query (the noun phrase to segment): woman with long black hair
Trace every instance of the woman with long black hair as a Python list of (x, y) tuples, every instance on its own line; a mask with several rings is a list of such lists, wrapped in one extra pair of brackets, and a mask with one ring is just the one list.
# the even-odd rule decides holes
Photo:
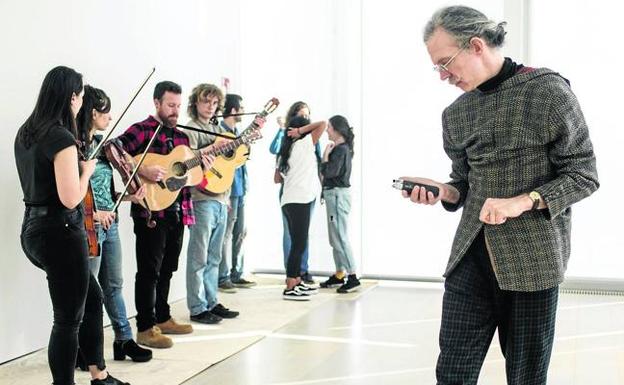
[[(297, 101), (290, 106), (285, 117), (277, 117), (279, 128), (270, 146), (270, 152), (275, 155), (279, 155), (280, 150), (288, 128), (291, 127), (291, 121), (296, 118), (301, 117), (308, 119), (310, 118), (310, 108), (304, 101)], [(291, 246), (291, 240), (288, 228), (288, 223), (285, 215), (282, 215), (283, 229), (283, 240), (282, 245), (283, 249), (284, 265), (287, 268), (289, 254)], [(309, 248), (306, 246), (301, 259), (301, 278), (307, 284), (314, 284), (315, 282), (309, 270)], [(274, 183), (282, 183), (279, 194), (280, 200), (283, 190), (283, 181), (279, 169), (275, 169)], [(321, 150), (318, 141), (314, 147), (315, 153), (318, 163), (320, 163), (321, 157)], [(314, 211), (315, 201), (312, 201), (310, 208), (310, 217)]]
[(16, 164), (24, 197), (25, 211), (21, 234), (22, 247), (29, 260), (36, 266), (46, 272), (54, 319), (48, 347), (48, 360), (55, 385), (74, 385), (74, 368), (79, 342), (92, 378), (91, 385), (112, 385), (127, 384), (114, 378), (107, 373), (103, 357), (102, 292), (94, 277), (89, 271), (87, 239), (81, 203), (87, 193), (89, 180), (94, 171), (96, 160), (79, 162), (76, 141), (76, 125), (75, 118), (82, 104), (83, 90), (82, 75), (70, 68), (60, 66), (52, 69), (45, 77), (33, 112), (18, 131), (14, 145)]
[[(115, 337), (113, 345), (114, 360), (124, 360), (128, 355), (134, 362), (146, 362), (152, 358), (151, 350), (140, 347), (133, 339), (132, 330), (127, 318), (126, 306), (122, 293), (123, 282), (122, 265), (122, 248), (118, 230), (118, 220), (117, 213), (113, 211), (117, 194), (114, 190), (113, 177), (113, 169), (102, 150), (98, 155), (95, 170), (90, 179), (95, 205), (97, 210), (94, 215), (97, 238), (100, 248), (100, 255), (90, 258), (90, 270), (97, 279), (102, 289), (104, 306), (111, 322)], [(111, 120), (111, 104), (110, 99), (103, 90), (85, 84), (82, 107), (77, 116), (77, 129), (79, 139), (84, 142), (89, 155), (102, 140), (102, 136), (97, 134), (107, 129)], [(129, 195), (129, 199), (138, 202), (144, 192), (141, 188), (134, 197)], [(78, 363), (83, 362), (82, 357), (78, 357)]]
[(286, 288), (283, 293), (283, 298), (289, 300), (308, 300), (310, 295), (316, 293), (316, 289), (306, 285), (301, 279), (301, 262), (302, 256), (307, 246), (311, 212), (311, 206), (320, 192), (320, 183), (317, 171), (317, 163), (314, 148), (325, 129), (327, 123), (323, 122), (310, 123), (306, 117), (296, 117), (289, 123), (289, 129), (282, 142), (278, 162), (278, 168), (283, 179), (283, 191), (281, 197), (281, 205), (283, 214), (287, 220), (291, 244), (287, 261), (287, 271)]
[(336, 115), (329, 119), (327, 133), (330, 141), (325, 150), (322, 159), (321, 168), (323, 192), (327, 215), (329, 240), (332, 248), (336, 271), (329, 279), (319, 285), (323, 288), (329, 288), (338, 286), (337, 293), (347, 293), (357, 290), (360, 284), (356, 274), (356, 267), (348, 237), (348, 218), (351, 206), (350, 185), (350, 178), (352, 167), (352, 159), (354, 152), (354, 137), (353, 130), (346, 118), (340, 115)]

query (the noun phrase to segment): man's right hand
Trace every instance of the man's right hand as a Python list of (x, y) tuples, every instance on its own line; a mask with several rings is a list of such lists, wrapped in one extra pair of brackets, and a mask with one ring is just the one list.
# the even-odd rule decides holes
[(166, 169), (159, 165), (145, 165), (141, 167), (139, 173), (146, 179), (151, 182), (157, 182), (161, 181), (166, 174)]
[(201, 156), (202, 166), (204, 170), (210, 170), (215, 160), (216, 159), (214, 155), (207, 153), (203, 153)]
[(425, 188), (417, 186), (413, 189), (411, 194), (409, 194), (405, 191), (401, 191), (404, 198), (408, 198), (413, 202), (419, 204), (434, 205), (441, 200), (451, 203), (456, 203), (459, 199), (459, 191), (450, 185), (438, 182), (431, 179), (419, 177), (401, 177), (400, 179), (407, 181), (434, 186), (439, 188), (439, 193), (437, 197), (434, 197), (432, 192), (427, 192)]

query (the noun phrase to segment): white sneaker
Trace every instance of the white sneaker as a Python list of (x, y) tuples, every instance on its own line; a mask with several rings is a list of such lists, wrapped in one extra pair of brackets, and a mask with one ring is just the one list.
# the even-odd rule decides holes
[(309, 294), (309, 295), (313, 295), (318, 294), (318, 288), (316, 287), (310, 286), (302, 282), (301, 282), (294, 287), (298, 289), (298, 290)]
[(298, 286), (296, 286), (291, 289), (285, 289), (283, 292), (283, 299), (288, 300), (305, 301), (310, 300), (310, 294), (306, 292), (299, 290)]

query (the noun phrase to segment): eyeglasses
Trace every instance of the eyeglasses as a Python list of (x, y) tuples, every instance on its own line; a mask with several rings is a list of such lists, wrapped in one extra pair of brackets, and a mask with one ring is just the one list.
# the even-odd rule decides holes
[(442, 64), (435, 65), (433, 68), (434, 71), (441, 73), (446, 73), (450, 72), (448, 69), (448, 67), (458, 55), (464, 48), (460, 48), (455, 54), (451, 56), (451, 57), (446, 63)]

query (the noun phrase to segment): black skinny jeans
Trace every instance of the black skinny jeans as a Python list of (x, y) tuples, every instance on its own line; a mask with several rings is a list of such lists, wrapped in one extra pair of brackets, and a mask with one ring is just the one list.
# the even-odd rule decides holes
[(301, 203), (290, 203), (282, 206), (282, 210), (287, 219), (290, 237), (291, 237), (291, 247), (288, 258), (287, 267), (287, 278), (296, 278), (300, 276), (301, 259), (304, 252), (307, 247), (309, 227), (310, 226), (311, 206), (312, 202), (303, 204)]
[(90, 272), (88, 262), (88, 251), (82, 211), (78, 209), (70, 210), (64, 209), (46, 213), (42, 207), (34, 208), (26, 207), (21, 235), (21, 244), (26, 255), (33, 264), (46, 272), (49, 291), (52, 302), (54, 319), (48, 347), (48, 360), (55, 385), (67, 385), (74, 384), (74, 369), (79, 344), (87, 365), (95, 365), (102, 370), (106, 367), (103, 358), (102, 291), (96, 280)]
[(134, 230), (136, 237), (136, 249), (137, 271), (135, 281), (135, 301), (137, 312), (136, 318), (138, 331), (142, 332), (151, 328), (157, 323), (163, 323), (171, 318), (170, 307), (168, 303), (168, 298), (170, 287), (170, 282), (173, 272), (177, 270), (179, 256), (182, 248), (184, 229), (182, 222), (178, 219), (178, 215), (167, 213), (165, 218), (156, 219), (156, 225), (153, 229), (148, 227), (144, 218), (134, 218)]

